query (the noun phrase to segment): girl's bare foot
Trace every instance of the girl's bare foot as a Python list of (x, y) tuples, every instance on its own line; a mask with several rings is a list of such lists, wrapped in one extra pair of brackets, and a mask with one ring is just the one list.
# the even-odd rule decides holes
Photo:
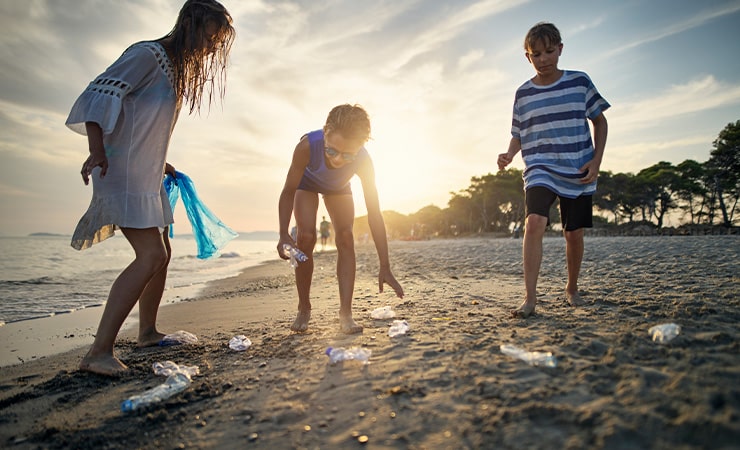
[(128, 367), (116, 357), (112, 355), (106, 355), (95, 357), (93, 357), (88, 354), (81, 360), (79, 367), (80, 370), (107, 376), (116, 376), (121, 374), (128, 370)]
[(165, 336), (165, 334), (159, 332), (155, 330), (155, 331), (145, 334), (139, 334), (137, 341), (137, 347), (141, 348), (146, 347), (158, 346), (160, 342)]
[(298, 314), (294, 322), (290, 327), (292, 331), (297, 332), (303, 332), (307, 331), (311, 315), (311, 310), (305, 311), (301, 311), (299, 310)]
[(340, 329), (342, 333), (349, 334), (355, 334), (363, 332), (363, 326), (359, 325), (353, 320), (352, 316), (340, 316)]
[(530, 303), (525, 300), (518, 308), (512, 311), (512, 318), (526, 318), (534, 314), (535, 310), (535, 303)]
[(572, 294), (567, 292), (566, 293), (566, 298), (569, 304), (572, 306), (576, 307), (585, 305), (586, 303), (581, 297), (579, 293), (577, 292)]

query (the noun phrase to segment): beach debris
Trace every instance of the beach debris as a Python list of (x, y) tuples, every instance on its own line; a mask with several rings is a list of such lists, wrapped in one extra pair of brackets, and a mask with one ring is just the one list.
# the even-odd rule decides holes
[(502, 344), (500, 347), (501, 352), (505, 354), (519, 359), (533, 366), (543, 366), (553, 368), (557, 366), (557, 359), (551, 352), (529, 351), (510, 344)]
[(666, 343), (672, 340), (680, 334), (681, 329), (680, 325), (673, 323), (666, 323), (651, 327), (648, 331), (651, 337), (654, 342), (662, 343)]
[(329, 358), (331, 364), (335, 364), (342, 361), (355, 360), (363, 363), (368, 365), (371, 354), (371, 350), (359, 347), (354, 347), (347, 349), (340, 347), (336, 348), (332, 347), (328, 347), (325, 353)]
[(177, 372), (185, 372), (191, 378), (195, 376), (200, 374), (198, 366), (193, 366), (179, 365), (172, 361), (167, 360), (163, 362), (157, 362), (153, 363), (153, 370), (156, 375), (163, 376), (167, 377)]
[(229, 342), (229, 346), (232, 350), (239, 351), (244, 351), (248, 349), (252, 344), (251, 340), (244, 335), (238, 335), (231, 338)]
[(284, 255), (289, 256), (290, 263), (293, 268), (297, 268), (299, 263), (307, 261), (308, 257), (299, 249), (289, 244), (283, 244), (283, 251)]
[(158, 345), (161, 346), (169, 346), (178, 345), (193, 344), (197, 342), (198, 340), (197, 336), (189, 332), (182, 330), (169, 334), (165, 335), (160, 341)]
[(391, 308), (391, 306), (385, 306), (374, 309), (371, 313), (371, 317), (374, 319), (389, 319), (395, 317), (395, 312)]
[(154, 363), (153, 368), (156, 374), (168, 376), (165, 382), (146, 391), (141, 394), (130, 397), (122, 402), (121, 407), (121, 412), (130, 412), (167, 399), (183, 391), (189, 387), (192, 382), (191, 376), (199, 374), (199, 370), (197, 366), (189, 366), (179, 365), (171, 361), (166, 361), (163, 363)]
[(410, 328), (408, 323), (404, 320), (394, 320), (389, 329), (388, 334), (391, 337), (395, 337), (405, 335)]

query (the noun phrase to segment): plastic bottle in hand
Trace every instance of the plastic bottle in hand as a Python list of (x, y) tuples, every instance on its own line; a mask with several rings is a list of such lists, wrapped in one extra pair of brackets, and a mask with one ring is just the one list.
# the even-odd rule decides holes
[(292, 267), (295, 268), (297, 267), (299, 263), (307, 261), (307, 256), (299, 249), (289, 244), (283, 244), (283, 250), (284, 254), (290, 257), (290, 262)]
[(191, 378), (184, 372), (181, 371), (170, 374), (165, 382), (138, 395), (133, 396), (124, 401), (121, 405), (121, 410), (124, 412), (132, 411), (166, 399), (186, 389), (191, 383)]
[(371, 354), (371, 350), (358, 347), (353, 347), (348, 349), (342, 348), (338, 348), (328, 347), (325, 353), (329, 357), (331, 365), (341, 361), (356, 360), (361, 362), (364, 364), (368, 364)]

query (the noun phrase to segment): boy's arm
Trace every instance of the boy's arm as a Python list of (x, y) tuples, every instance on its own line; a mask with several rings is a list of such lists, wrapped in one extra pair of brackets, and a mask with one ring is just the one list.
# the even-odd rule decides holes
[(279, 214), (279, 231), (280, 235), (277, 250), (281, 258), (286, 259), (290, 257), (284, 253), (282, 248), (283, 244), (296, 245), (289, 233), (289, 229), (290, 221), (293, 210), (293, 204), (296, 190), (302, 178), (305, 169), (308, 164), (310, 156), (310, 146), (307, 136), (296, 145), (292, 160), (279, 200), (278, 210)]
[(375, 244), (380, 266), (379, 273), (379, 292), (383, 293), (383, 284), (386, 283), (391, 286), (399, 298), (403, 298), (404, 294), (401, 285), (394, 277), (390, 268), (390, 264), (386, 232), (384, 221), (380, 208), (378, 195), (376, 186), (374, 169), (371, 160), (368, 158), (365, 163), (357, 172), (362, 184), (366, 207), (368, 214), (368, 221), (371, 233)]
[(514, 157), (521, 149), (521, 143), (520, 138), (512, 137), (510, 141), (509, 147), (506, 153), (499, 154), (497, 163), (500, 171), (504, 169), (507, 165), (511, 163)]
[(581, 183), (586, 184), (594, 182), (598, 177), (600, 166), (602, 162), (608, 133), (608, 124), (605, 115), (602, 113), (592, 120), (594, 135), (594, 155), (593, 159), (581, 167), (580, 171), (587, 174), (581, 179)]

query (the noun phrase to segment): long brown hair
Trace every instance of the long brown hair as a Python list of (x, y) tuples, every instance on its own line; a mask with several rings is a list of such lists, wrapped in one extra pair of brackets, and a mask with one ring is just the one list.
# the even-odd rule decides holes
[[(172, 61), (175, 71), (175, 90), (179, 100), (188, 104), (190, 114), (197, 110), (199, 113), (205, 91), (209, 108), (213, 102), (215, 91), (222, 101), (226, 87), (226, 71), (230, 49), (235, 37), (235, 31), (232, 25), (233, 21), (231, 16), (224, 6), (215, 0), (187, 0), (180, 10), (175, 26), (162, 40), (169, 41)], [(210, 38), (205, 31), (208, 23), (216, 24), (218, 31)], [(204, 48), (202, 43), (211, 40), (212, 48)]]

